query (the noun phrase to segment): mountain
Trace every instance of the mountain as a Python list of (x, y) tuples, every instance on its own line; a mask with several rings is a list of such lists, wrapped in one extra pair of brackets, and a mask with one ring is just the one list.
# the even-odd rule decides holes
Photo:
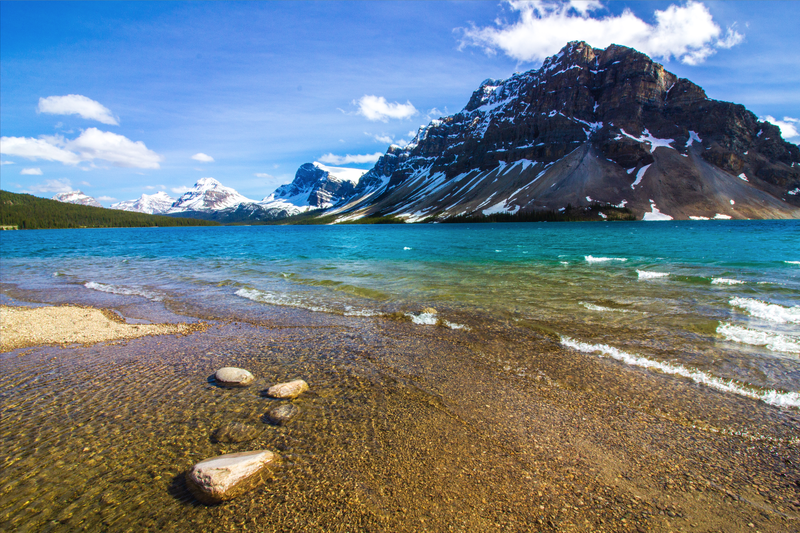
[(167, 212), (169, 214), (188, 212), (198, 213), (219, 211), (230, 208), (234, 208), (244, 203), (255, 203), (255, 201), (247, 198), (231, 188), (223, 186), (217, 179), (206, 177), (197, 181), (192, 189), (186, 192), (175, 201)]
[(460, 112), (431, 122), (405, 147), (393, 146), (358, 183), (352, 195), (326, 212), (345, 220), (374, 215), (394, 215), (413, 221), (433, 217), (446, 218), (461, 215), (553, 211), (594, 206), (595, 210), (625, 208), (644, 220), (726, 218), (800, 218), (800, 148), (783, 140), (777, 127), (761, 120), (741, 105), (709, 99), (702, 88), (667, 71), (638, 50), (616, 45), (600, 50), (582, 42), (571, 42), (538, 69), (515, 75), (506, 80), (485, 80)]
[(172, 206), (175, 200), (164, 192), (160, 191), (152, 195), (142, 194), (140, 198), (135, 200), (130, 200), (113, 204), (109, 207), (113, 209), (151, 214), (162, 214), (167, 212)]
[(103, 207), (96, 199), (83, 193), (81, 190), (77, 190), (57, 194), (52, 197), (52, 199), (60, 202), (97, 207)]
[(279, 186), (271, 195), (264, 198), (260, 205), (265, 208), (284, 212), (284, 216), (290, 216), (314, 209), (328, 208), (352, 196), (357, 182), (366, 171), (345, 168), (331, 167), (316, 162), (303, 164), (297, 171), (294, 179), (291, 183)]

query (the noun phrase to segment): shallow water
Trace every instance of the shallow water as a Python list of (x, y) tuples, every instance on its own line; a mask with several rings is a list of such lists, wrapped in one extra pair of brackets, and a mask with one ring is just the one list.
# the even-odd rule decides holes
[[(43, 347), (0, 354), (0, 528), (13, 531), (242, 531), (580, 531), (691, 530), (788, 531), (800, 517), (800, 424), (796, 407), (776, 407), (798, 390), (796, 354), (727, 340), (718, 330), (722, 323), (786, 337), (797, 336), (798, 266), (787, 262), (799, 227), (795, 223), (697, 224), (678, 225), (674, 236), (663, 226), (615, 224), (284, 228), (280, 227), (58, 231), (2, 233), (2, 303), (75, 303), (115, 309), (130, 321), (207, 321), (210, 329), (186, 337), (164, 336), (93, 346)], [(260, 448), (277, 451), (282, 461), (265, 486), (219, 507), (198, 504), (186, 490), (183, 474), (193, 463), (216, 454)], [(269, 425), (264, 416), (273, 402), (261, 394), (270, 384), (296, 378), (308, 380), (312, 391), (295, 401), (301, 415), (285, 427)], [(234, 365), (248, 368), (258, 379), (250, 389), (218, 389), (208, 378), (218, 367)], [(237, 444), (215, 443), (213, 431), (230, 420), (248, 423), (261, 432), (254, 440)], [(699, 237), (738, 246), (752, 257), (713, 247), (703, 256)], [(737, 378), (736, 384), (700, 382), (718, 376)], [(658, 278), (637, 271), (668, 273)]]
[[(800, 407), (800, 224), (796, 221), (706, 221), (700, 222), (363, 226), (325, 226), (122, 229), (9, 232), (2, 233), (2, 282), (13, 289), (60, 290), (66, 288), (139, 297), (180, 307), (182, 302), (200, 299), (233, 308), (244, 306), (248, 301), (342, 315), (369, 316), (402, 313), (419, 324), (437, 324), (457, 328), (487, 320), (510, 320), (557, 333), (570, 345), (599, 355), (621, 352), (619, 360), (694, 375), (709, 386), (735, 380), (725, 389), (733, 393), (760, 397), (776, 405)], [(426, 306), (444, 311), (435, 316), (420, 314)]]

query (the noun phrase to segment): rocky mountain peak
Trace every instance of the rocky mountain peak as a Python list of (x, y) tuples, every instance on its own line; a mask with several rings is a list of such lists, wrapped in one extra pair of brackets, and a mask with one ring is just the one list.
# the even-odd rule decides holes
[(568, 43), (557, 55), (547, 58), (539, 69), (518, 73), (505, 80), (484, 80), (461, 111), (423, 126), (407, 147), (392, 146), (360, 181), (353, 196), (337, 205), (334, 211), (349, 216), (377, 214), (403, 215), (413, 219), (428, 216), (451, 216), (490, 211), (520, 212), (561, 209), (570, 206), (623, 205), (639, 217), (657, 208), (675, 218), (702, 217), (761, 218), (799, 215), (800, 195), (790, 193), (800, 185), (800, 153), (797, 146), (782, 141), (776, 127), (761, 122), (742, 106), (709, 99), (701, 87), (671, 73), (639, 51), (615, 44), (601, 50), (581, 41)]
[(103, 207), (96, 199), (78, 190), (60, 193), (53, 196), (52, 199), (60, 202), (97, 207)]

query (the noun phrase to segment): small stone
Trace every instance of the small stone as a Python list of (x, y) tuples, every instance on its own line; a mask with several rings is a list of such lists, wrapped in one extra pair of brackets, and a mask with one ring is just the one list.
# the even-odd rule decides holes
[(291, 403), (283, 403), (272, 406), (267, 412), (266, 416), (270, 422), (276, 425), (285, 425), (300, 412), (299, 408)]
[(248, 371), (240, 368), (232, 367), (223, 367), (216, 371), (215, 376), (216, 382), (220, 385), (230, 387), (245, 387), (250, 385), (254, 380), (254, 376)]
[(293, 399), (309, 389), (308, 384), (303, 380), (295, 380), (290, 382), (282, 383), (274, 385), (268, 389), (267, 393), (270, 397), (282, 399)]
[(227, 454), (207, 459), (195, 464), (186, 474), (187, 486), (195, 497), (200, 501), (207, 504), (215, 504), (232, 499), (254, 488), (264, 482), (266, 475), (266, 466), (277, 462), (277, 455), (267, 450), (253, 451)]
[(215, 431), (212, 438), (217, 442), (226, 443), (237, 443), (252, 440), (258, 436), (260, 432), (257, 428), (241, 422), (231, 422), (222, 426)]
[(435, 308), (429, 307), (425, 307), (427, 308), (422, 309), (421, 313), (424, 314), (431, 314), (433, 315), (437, 314), (437, 310)]

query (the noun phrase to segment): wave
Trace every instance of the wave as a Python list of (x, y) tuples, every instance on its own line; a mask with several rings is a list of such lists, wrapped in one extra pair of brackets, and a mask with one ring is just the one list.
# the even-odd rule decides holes
[(638, 269), (636, 270), (639, 279), (654, 279), (666, 277), (670, 275), (670, 272), (661, 272), (643, 271)]
[(404, 313), (414, 324), (431, 326), (442, 325), (451, 329), (469, 329), (468, 327), (462, 324), (453, 323), (440, 318), (436, 313), (426, 312), (421, 312), (416, 314), (412, 313)]
[(746, 282), (738, 280), (727, 278), (712, 278), (711, 283), (721, 285), (734, 285), (743, 284)]
[(84, 283), (84, 287), (102, 292), (110, 293), (120, 295), (125, 295), (140, 296), (153, 301), (163, 301), (163, 296), (159, 294), (142, 288), (118, 286), (119, 285), (105, 284), (91, 281)]
[(583, 306), (592, 311), (605, 312), (619, 312), (626, 313), (631, 311), (624, 309), (619, 309), (606, 307), (584, 302), (580, 302)]
[(752, 316), (766, 320), (778, 324), (793, 323), (800, 324), (800, 306), (785, 307), (778, 304), (771, 304), (760, 300), (748, 298), (736, 297), (729, 301), (730, 305), (744, 309)]
[(593, 345), (562, 336), (560, 344), (584, 353), (599, 353), (617, 360), (629, 365), (660, 371), (667, 374), (675, 375), (687, 378), (697, 383), (722, 391), (762, 401), (773, 406), (800, 408), (800, 392), (786, 392), (774, 390), (761, 391), (744, 386), (732, 380), (725, 380), (702, 371), (688, 368), (679, 364), (673, 364), (652, 360), (642, 356), (631, 354), (604, 344)]
[(727, 340), (738, 343), (759, 346), (763, 346), (772, 351), (788, 353), (800, 353), (800, 341), (796, 338), (792, 336), (775, 333), (756, 330), (727, 323), (721, 323), (717, 329), (717, 333), (721, 335)]
[(594, 257), (590, 255), (585, 256), (585, 261), (589, 263), (595, 263), (615, 261), (623, 262), (627, 261), (627, 258), (605, 257)]
[(285, 293), (277, 293), (248, 288), (243, 288), (238, 290), (233, 294), (254, 301), (272, 305), (293, 307), (300, 308), (316, 312), (336, 313), (336, 311), (322, 306), (309, 304), (298, 298), (295, 298)]
[(800, 261), (792, 261), (786, 260), (788, 261), (784, 261), (784, 263), (791, 264), (800, 265)]

